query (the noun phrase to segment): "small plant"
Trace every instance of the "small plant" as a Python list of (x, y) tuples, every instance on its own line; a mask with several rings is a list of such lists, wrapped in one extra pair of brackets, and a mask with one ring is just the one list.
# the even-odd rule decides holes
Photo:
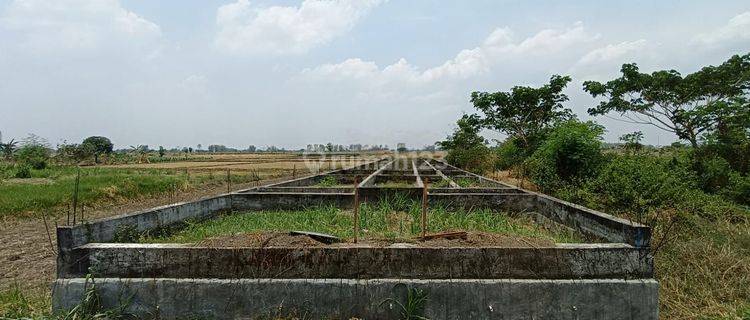
[(459, 178), (454, 180), (460, 187), (465, 188), (470, 187), (475, 184), (475, 179), (469, 178)]
[(110, 309), (103, 308), (100, 297), (97, 291), (96, 286), (91, 275), (89, 273), (86, 277), (84, 294), (80, 303), (73, 308), (66, 314), (59, 318), (63, 320), (82, 320), (105, 319), (135, 319), (130, 315), (124, 312), (129, 303), (121, 303), (118, 307)]
[(113, 238), (113, 242), (118, 243), (134, 243), (138, 242), (141, 237), (140, 233), (134, 225), (122, 225), (117, 227)]
[(387, 298), (380, 304), (388, 303), (397, 305), (400, 309), (401, 320), (424, 320), (429, 319), (424, 316), (425, 307), (428, 300), (428, 293), (426, 290), (415, 288), (411, 288), (401, 282), (393, 287), (395, 292), (400, 286), (406, 289), (406, 296), (402, 304), (397, 298)]
[(331, 176), (327, 176), (325, 177), (317, 183), (317, 186), (324, 187), (332, 187), (338, 185), (339, 183), (336, 177)]

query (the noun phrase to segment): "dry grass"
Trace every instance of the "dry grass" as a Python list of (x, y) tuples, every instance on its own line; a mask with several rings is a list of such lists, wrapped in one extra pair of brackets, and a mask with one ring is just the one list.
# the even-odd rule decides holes
[(692, 227), (677, 231), (681, 236), (668, 242), (656, 255), (655, 265), (660, 286), (661, 317), (669, 319), (750, 319), (750, 224), (733, 224), (724, 221), (706, 222), (714, 224), (709, 227), (705, 226), (698, 232)]

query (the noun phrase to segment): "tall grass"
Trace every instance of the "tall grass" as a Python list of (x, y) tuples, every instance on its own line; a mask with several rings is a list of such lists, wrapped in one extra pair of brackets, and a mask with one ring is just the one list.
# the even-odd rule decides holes
[[(187, 174), (183, 171), (156, 169), (125, 169), (96, 167), (98, 168), (81, 168), (81, 176), (79, 198), (79, 202), (88, 205), (95, 204), (99, 202), (135, 198), (164, 193), (184, 191), (200, 185), (215, 183), (219, 184), (225, 182), (227, 176), (223, 173), (213, 174)], [(40, 211), (55, 209), (64, 209), (71, 200), (78, 168), (63, 166), (31, 171), (33, 180), (19, 180), (0, 182), (0, 218), (12, 216), (17, 217), (29, 217)], [(250, 181), (257, 178), (246, 174), (235, 174), (231, 175), (233, 183), (241, 183)]]
[[(265, 211), (230, 214), (204, 222), (190, 223), (183, 229), (167, 237), (142, 239), (146, 242), (172, 242), (185, 243), (198, 242), (209, 237), (247, 233), (261, 231), (278, 231), (303, 230), (327, 233), (346, 239), (353, 239), (353, 215), (351, 210), (344, 210), (331, 206), (320, 206), (297, 211)], [(434, 206), (429, 209), (428, 220), (428, 233), (453, 230), (480, 231), (501, 234), (545, 239), (556, 242), (575, 242), (580, 240), (575, 235), (561, 231), (551, 231), (542, 228), (526, 218), (512, 216), (483, 209), (470, 211), (462, 210), (451, 211), (441, 206)], [(421, 232), (420, 218), (421, 208), (420, 203), (401, 196), (397, 196), (374, 203), (362, 203), (360, 211), (360, 228), (365, 238), (384, 239), (406, 239), (418, 236)]]
[(35, 319), (48, 317), (50, 313), (50, 298), (49, 293), (35, 292), (24, 290), (18, 285), (14, 285), (9, 289), (0, 291), (0, 319), (12, 319), (31, 318)]

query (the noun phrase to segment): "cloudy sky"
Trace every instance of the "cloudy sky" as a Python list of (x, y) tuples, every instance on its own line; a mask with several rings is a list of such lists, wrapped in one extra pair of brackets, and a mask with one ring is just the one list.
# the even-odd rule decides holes
[[(447, 136), (460, 114), (473, 112), (469, 99), (470, 91), (505, 91), (515, 85), (543, 85), (552, 74), (570, 74), (574, 79), (567, 91), (571, 98), (569, 105), (582, 119), (590, 119), (584, 111), (596, 102), (580, 90), (583, 80), (605, 80), (617, 75), (622, 62), (637, 62), (644, 70), (675, 69), (687, 74), (705, 65), (721, 63), (733, 54), (750, 52), (750, 1), (456, 1), (390, 0), (331, 1), (167, 0), (0, 0), (0, 128), (5, 140), (35, 133), (55, 144), (62, 141), (77, 142), (88, 135), (108, 135), (119, 148), (137, 144), (176, 146), (219, 143), (237, 147), (273, 145), (298, 148), (310, 143), (357, 143), (424, 146)], [(608, 127), (607, 140), (614, 141), (623, 133), (643, 129), (648, 143), (670, 143), (675, 137), (648, 127), (641, 128), (599, 116), (596, 120)]]

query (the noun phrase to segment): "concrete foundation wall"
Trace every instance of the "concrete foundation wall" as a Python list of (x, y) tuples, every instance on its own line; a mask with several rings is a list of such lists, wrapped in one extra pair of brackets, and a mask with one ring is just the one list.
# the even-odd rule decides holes
[(227, 195), (213, 197), (191, 202), (177, 203), (170, 205), (158, 207), (143, 211), (87, 222), (74, 226), (63, 226), (57, 228), (58, 244), (61, 251), (92, 242), (109, 242), (113, 240), (118, 228), (125, 226), (133, 227), (136, 231), (143, 232), (155, 228), (169, 225), (191, 219), (200, 219), (207, 218), (220, 211), (229, 209), (231, 204)]
[[(401, 310), (392, 299), (404, 304), (407, 287), (424, 290), (428, 296), (423, 316), (430, 319), (595, 319), (599, 320), (618, 319), (646, 320), (658, 318), (658, 284), (653, 280), (443, 280), (382, 279), (362, 280), (332, 279), (239, 279), (231, 280), (209, 279), (132, 279), (98, 278), (95, 285), (105, 307), (115, 307), (127, 302), (126, 311), (141, 318), (178, 319), (195, 318), (218, 319), (296, 317), (310, 319), (347, 319), (355, 317), (369, 319), (399, 319)], [(54, 285), (53, 310), (68, 310), (80, 302), (86, 287), (85, 279), (58, 279)]]
[(542, 194), (536, 194), (536, 198), (534, 211), (545, 216), (553, 221), (566, 225), (584, 234), (596, 236), (611, 242), (627, 243), (634, 246), (641, 247), (650, 247), (651, 231), (649, 227), (571, 203), (567, 202)]
[(442, 279), (560, 279), (653, 278), (652, 258), (648, 249), (640, 249), (622, 244), (563, 244), (545, 248), (506, 248), (496, 247), (474, 248), (296, 248), (205, 248), (171, 244), (90, 244), (76, 250), (75, 254), (77, 263), (59, 277), (84, 277), (88, 270), (97, 270), (96, 277), (134, 278), (138, 277), (157, 278), (335, 278), (362, 279), (393, 278)]

